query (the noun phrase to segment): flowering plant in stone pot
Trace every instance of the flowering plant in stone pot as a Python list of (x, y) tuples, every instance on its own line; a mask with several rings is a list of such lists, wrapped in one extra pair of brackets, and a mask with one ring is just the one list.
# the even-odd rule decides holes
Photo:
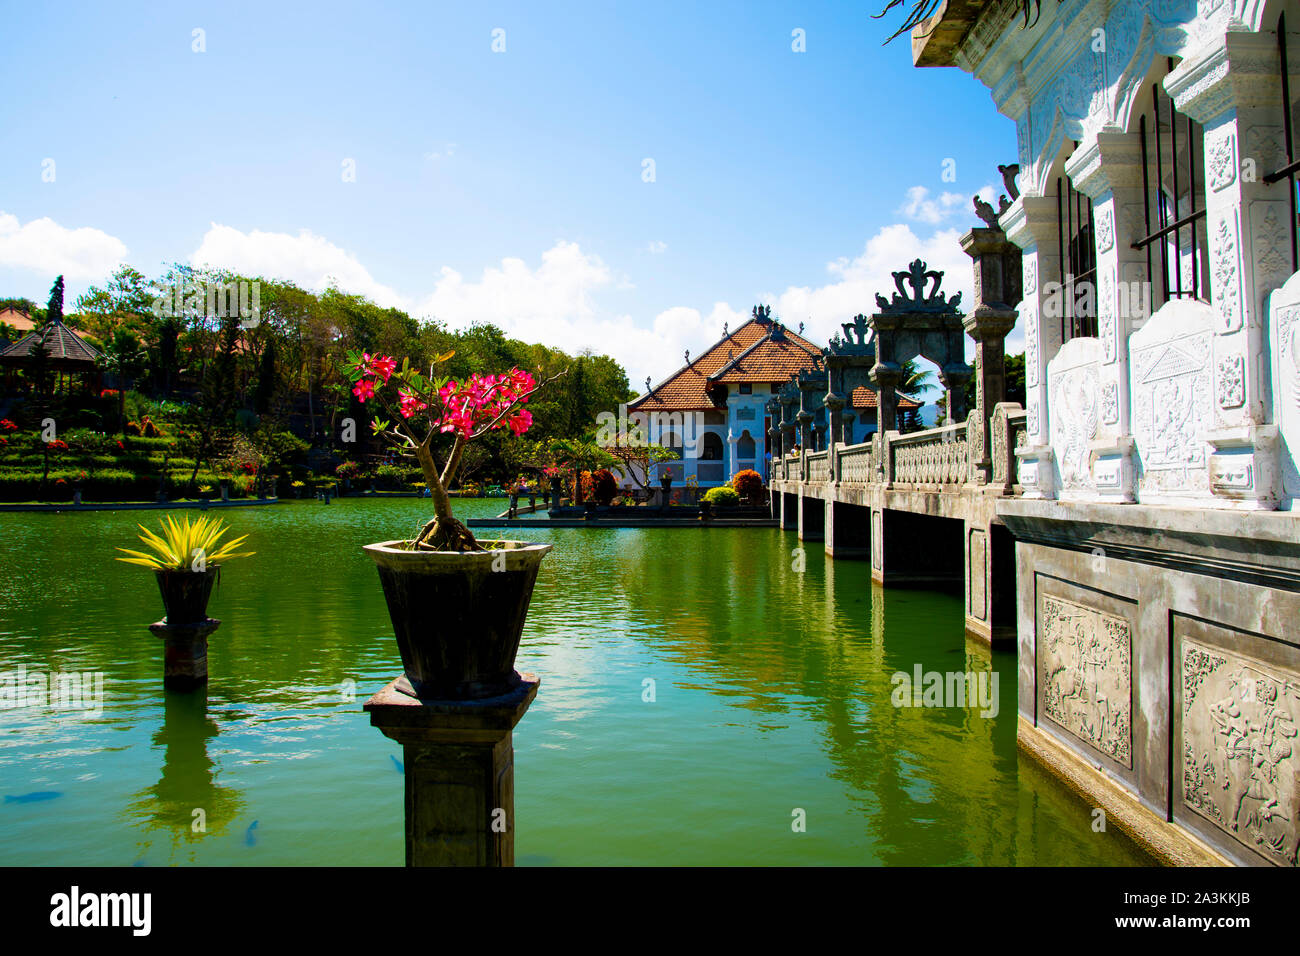
[(413, 538), (389, 540), (364, 546), (377, 567), (411, 693), (423, 699), (458, 699), (490, 697), (509, 692), (520, 682), (514, 663), (540, 563), (552, 546), (513, 540), (479, 542), (465, 524), (453, 515), (450, 491), (467, 445), (495, 430), (507, 428), (518, 437), (534, 424), (526, 403), (541, 388), (564, 373), (539, 383), (531, 373), (515, 368), (503, 374), (474, 374), (462, 381), (436, 376), (436, 369), (454, 353), (437, 356), (427, 375), (403, 360), (400, 368), (394, 358), (352, 351), (343, 365), (358, 403), (376, 402), (382, 415), (371, 422), (373, 431), (419, 463), (434, 513)]

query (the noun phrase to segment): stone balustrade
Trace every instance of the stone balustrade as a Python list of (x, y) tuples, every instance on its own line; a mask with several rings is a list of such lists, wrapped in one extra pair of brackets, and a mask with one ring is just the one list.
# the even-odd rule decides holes
[(813, 482), (825, 482), (831, 480), (831, 469), (828, 451), (810, 453), (806, 456), (807, 468), (807, 480)]
[(960, 423), (903, 435), (890, 435), (888, 440), (891, 462), (890, 483), (927, 484), (965, 484), (969, 478), (969, 457), (966, 424)]

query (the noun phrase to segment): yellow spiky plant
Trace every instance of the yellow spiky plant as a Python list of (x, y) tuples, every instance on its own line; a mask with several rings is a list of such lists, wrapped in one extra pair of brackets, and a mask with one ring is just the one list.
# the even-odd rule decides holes
[(161, 536), (140, 525), (140, 539), (156, 553), (151, 554), (124, 548), (116, 549), (131, 556), (115, 560), (159, 570), (190, 570), (198, 553), (202, 555), (204, 564), (216, 564), (229, 559), (250, 556), (255, 552), (239, 552), (235, 550), (248, 536), (243, 536), (219, 545), (219, 540), (229, 529), (222, 520), (212, 517), (201, 516), (191, 522), (189, 515), (178, 521), (167, 515), (160, 523), (163, 532)]

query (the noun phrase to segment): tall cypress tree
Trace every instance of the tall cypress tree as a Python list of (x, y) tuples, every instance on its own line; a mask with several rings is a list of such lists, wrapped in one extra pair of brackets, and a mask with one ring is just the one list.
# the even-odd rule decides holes
[(47, 306), (46, 322), (62, 321), (64, 314), (63, 308), (64, 296), (64, 276), (59, 274), (51, 290)]

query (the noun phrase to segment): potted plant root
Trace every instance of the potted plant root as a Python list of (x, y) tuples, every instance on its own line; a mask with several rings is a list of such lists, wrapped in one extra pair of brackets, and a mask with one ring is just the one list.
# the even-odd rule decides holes
[[(540, 563), (552, 546), (515, 540), (479, 542), (466, 525), (454, 516), (448, 491), (456, 477), (466, 445), (495, 429), (508, 428), (517, 436), (531, 428), (532, 414), (524, 407), (532, 394), (559, 375), (539, 384), (531, 374), (516, 368), (503, 375), (474, 375), (464, 382), (432, 377), (434, 369), (453, 353), (437, 357), (428, 378), (404, 361), (399, 371), (395, 359), (353, 352), (342, 369), (354, 383), (353, 393), (361, 403), (374, 399), (391, 419), (372, 421), (372, 429), (419, 462), (434, 514), (413, 539), (384, 541), (364, 546), (378, 569), (410, 692), (425, 700), (486, 699), (510, 692), (521, 680), (513, 667)], [(451, 437), (442, 462), (433, 446), (436, 440)]]

